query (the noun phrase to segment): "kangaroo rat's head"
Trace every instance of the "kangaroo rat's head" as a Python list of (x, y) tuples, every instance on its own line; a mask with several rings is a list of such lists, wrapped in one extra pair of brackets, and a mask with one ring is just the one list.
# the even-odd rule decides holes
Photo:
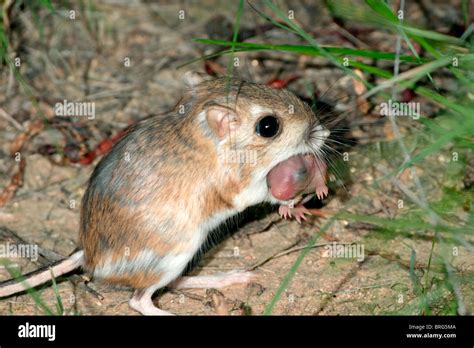
[[(266, 178), (270, 171), (278, 165), (278, 171), (272, 180), (279, 180), (289, 175), (311, 177), (317, 169), (315, 156), (322, 156), (321, 148), (330, 132), (321, 125), (310, 107), (289, 91), (273, 89), (267, 86), (234, 79), (222, 78), (206, 81), (191, 78), (191, 89), (184, 101), (184, 106), (188, 102), (193, 105), (200, 130), (216, 144), (219, 161), (218, 169), (222, 175), (227, 175), (229, 180), (242, 183), (241, 189), (247, 189), (247, 194), (255, 198), (239, 198), (247, 203), (251, 200), (266, 200), (275, 203), (289, 200), (298, 192), (290, 193), (286, 196), (276, 197), (269, 191)], [(287, 168), (281, 163), (291, 159)], [(295, 162), (295, 158), (302, 159)]]

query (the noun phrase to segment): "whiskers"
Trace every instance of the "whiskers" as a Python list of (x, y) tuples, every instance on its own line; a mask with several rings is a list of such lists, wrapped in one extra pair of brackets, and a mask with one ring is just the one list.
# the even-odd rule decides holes
[[(346, 147), (350, 146), (342, 142), (319, 135), (310, 138), (307, 143), (310, 149), (312, 155), (319, 159), (319, 161), (316, 161), (317, 166), (321, 165), (318, 163), (324, 162), (328, 168), (330, 173), (335, 177), (336, 181), (340, 183), (343, 188), (346, 192), (348, 191), (345, 185), (345, 179), (343, 174), (336, 163), (337, 158), (343, 158), (343, 154), (339, 151), (333, 146), (328, 145), (328, 142), (338, 144)], [(323, 168), (318, 168), (318, 170), (322, 171), (326, 170)]]
[(338, 162), (344, 158), (345, 152), (355, 145), (355, 141), (345, 137), (350, 131), (350, 127), (341, 127), (340, 123), (345, 120), (345, 113), (340, 113), (334, 118), (325, 120), (326, 122), (319, 124), (311, 130), (307, 144), (310, 150), (311, 154), (327, 165), (328, 171), (338, 184), (347, 192), (348, 190), (345, 184), (348, 178), (344, 176), (345, 171)]
[(326, 164), (331, 178), (335, 179), (337, 185), (347, 191), (346, 185), (348, 181), (347, 173), (348, 171), (347, 162), (341, 162), (346, 160), (347, 153), (357, 142), (349, 136), (351, 128), (349, 124), (351, 120), (364, 111), (361, 107), (368, 103), (367, 99), (361, 100), (358, 95), (350, 92), (350, 87), (339, 84), (338, 93), (332, 93), (336, 88), (339, 82), (347, 76), (343, 74), (331, 83), (325, 91), (314, 95), (318, 97), (309, 102), (316, 117), (317, 121), (317, 125), (312, 128), (307, 144), (311, 154)]

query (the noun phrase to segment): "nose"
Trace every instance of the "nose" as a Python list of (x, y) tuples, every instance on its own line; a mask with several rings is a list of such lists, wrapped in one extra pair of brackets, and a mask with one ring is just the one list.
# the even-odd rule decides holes
[(311, 129), (308, 135), (308, 140), (312, 140), (310, 139), (313, 138), (323, 141), (327, 139), (330, 135), (330, 131), (327, 128), (320, 124), (317, 125)]

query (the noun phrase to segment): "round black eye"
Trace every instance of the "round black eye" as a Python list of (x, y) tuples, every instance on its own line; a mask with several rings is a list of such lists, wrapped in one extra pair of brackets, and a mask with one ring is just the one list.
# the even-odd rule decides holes
[(275, 136), (278, 132), (280, 126), (279, 121), (275, 116), (266, 116), (259, 120), (256, 125), (256, 133), (260, 136), (267, 138), (269, 138)]

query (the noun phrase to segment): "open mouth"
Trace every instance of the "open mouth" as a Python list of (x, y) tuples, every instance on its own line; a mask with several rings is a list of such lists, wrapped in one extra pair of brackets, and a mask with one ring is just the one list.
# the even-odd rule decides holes
[(291, 157), (281, 162), (271, 169), (267, 176), (267, 185), (273, 197), (280, 200), (286, 201), (294, 198), (309, 189), (313, 189), (315, 180), (320, 173), (326, 169), (321, 159), (311, 154), (299, 154)]

